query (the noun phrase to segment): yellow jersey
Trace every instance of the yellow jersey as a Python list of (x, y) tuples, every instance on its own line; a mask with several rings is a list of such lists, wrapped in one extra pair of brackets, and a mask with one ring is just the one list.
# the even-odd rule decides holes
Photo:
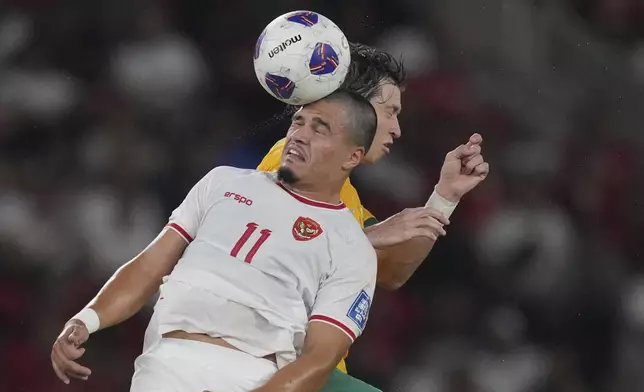
[[(348, 178), (342, 188), (340, 196), (342, 201), (350, 211), (363, 228), (371, 225), (377, 223), (376, 218), (362, 205), (357, 191)], [(256, 170), (267, 171), (275, 171), (279, 169), (283, 150), (285, 143), (285, 139), (282, 139), (273, 146), (258, 166)], [(345, 360), (343, 359), (336, 367), (343, 372), (347, 373)]]

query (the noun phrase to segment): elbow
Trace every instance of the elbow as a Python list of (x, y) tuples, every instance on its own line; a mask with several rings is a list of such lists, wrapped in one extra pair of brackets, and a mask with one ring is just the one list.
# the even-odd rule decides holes
[(378, 276), (377, 287), (389, 291), (395, 291), (399, 289), (406, 283), (408, 279), (404, 279), (392, 277), (382, 277)]
[(383, 252), (378, 252), (378, 268), (377, 285), (378, 287), (387, 291), (394, 291), (400, 289), (410, 278), (416, 270), (424, 258), (419, 260), (414, 259), (407, 261), (404, 259), (392, 257), (392, 255), (386, 254)]
[(394, 291), (399, 289), (408, 281), (409, 277), (402, 273), (400, 269), (394, 267), (400, 267), (389, 264), (390, 265), (386, 265), (380, 264), (378, 269), (377, 280), (377, 287), (384, 290), (389, 291)]

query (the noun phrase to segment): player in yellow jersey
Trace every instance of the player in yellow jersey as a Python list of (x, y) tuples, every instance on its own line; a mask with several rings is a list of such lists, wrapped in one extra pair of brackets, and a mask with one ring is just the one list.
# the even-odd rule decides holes
[[(475, 133), (468, 141), (447, 154), (438, 183), (425, 206), (405, 210), (380, 223), (362, 204), (356, 190), (348, 179), (342, 188), (341, 199), (361, 225), (378, 254), (378, 286), (390, 290), (399, 288), (408, 280), (431, 250), (438, 237), (446, 234), (443, 227), (461, 198), (487, 177), (489, 167), (481, 154), (482, 137)], [(375, 108), (378, 118), (378, 128), (372, 145), (362, 163), (373, 163), (388, 154), (395, 140), (401, 136), (398, 118), (402, 108), (401, 97), (406, 78), (402, 64), (390, 55), (361, 44), (351, 44), (352, 63), (343, 87), (358, 93), (368, 99)], [(378, 390), (346, 374), (346, 365), (343, 359), (323, 390), (327, 392), (365, 392)], [(284, 149), (285, 139), (276, 143), (258, 166), (258, 170), (271, 171), (279, 169)]]

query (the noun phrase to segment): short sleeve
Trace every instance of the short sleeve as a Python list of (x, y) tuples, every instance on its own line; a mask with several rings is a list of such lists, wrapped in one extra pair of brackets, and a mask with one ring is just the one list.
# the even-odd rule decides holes
[(284, 148), (286, 139), (282, 139), (276, 143), (266, 155), (258, 166), (257, 170), (268, 172), (278, 170), (280, 166), (282, 153)]
[(231, 167), (221, 166), (212, 170), (194, 185), (183, 201), (172, 213), (166, 227), (174, 230), (180, 234), (187, 242), (191, 242), (194, 238), (204, 216), (214, 201), (213, 195), (218, 186), (225, 180), (233, 175), (237, 169)]
[(376, 284), (377, 264), (376, 252), (368, 245), (356, 247), (350, 251), (343, 252), (335, 262), (337, 266), (335, 271), (320, 285), (310, 318), (311, 322), (324, 322), (335, 326), (343, 331), (353, 342), (363, 331), (366, 325)]

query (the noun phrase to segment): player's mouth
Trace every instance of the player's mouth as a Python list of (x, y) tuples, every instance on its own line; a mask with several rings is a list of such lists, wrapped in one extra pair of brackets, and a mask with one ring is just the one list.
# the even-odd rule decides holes
[(389, 143), (384, 143), (383, 148), (384, 152), (387, 154), (391, 153), (390, 152), (390, 150), (393, 144), (393, 142), (387, 142)]
[(290, 146), (286, 148), (286, 158), (294, 162), (305, 162), (306, 160), (306, 156), (302, 150), (302, 149), (292, 146)]

